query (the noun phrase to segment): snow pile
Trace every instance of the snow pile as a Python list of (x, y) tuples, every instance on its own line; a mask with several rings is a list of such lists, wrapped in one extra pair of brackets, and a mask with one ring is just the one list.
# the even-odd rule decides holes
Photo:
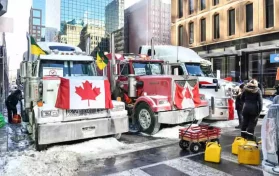
[[(186, 128), (188, 127), (188, 125), (186, 126), (177, 126), (170, 128), (165, 128), (163, 129), (157, 133), (152, 136), (154, 137), (163, 138), (178, 139), (179, 137), (179, 129)], [(196, 126), (197, 126), (196, 124), (192, 124), (191, 127)]]
[(104, 151), (117, 150), (124, 146), (125, 144), (121, 142), (114, 138), (107, 138), (101, 139), (102, 138), (88, 141), (85, 142), (72, 145), (56, 146), (49, 149), (49, 151), (66, 151), (73, 152), (81, 154), (85, 154), (89, 153), (92, 154), (100, 153)]
[(27, 151), (29, 152), (21, 153), (23, 155), (18, 155), (7, 157), (5, 157), (6, 163), (7, 163), (2, 171), (0, 171), (0, 175), (11, 176), (27, 176), (31, 175), (50, 176), (58, 176), (62, 175), (73, 176), (77, 175), (76, 171), (78, 170), (78, 155), (73, 152), (56, 151), (37, 152), (31, 151)]
[(0, 175), (11, 176), (46, 176), (73, 176), (78, 175), (79, 162), (82, 157), (87, 155), (98, 154), (114, 150), (117, 151), (121, 149), (125, 144), (118, 141), (114, 138), (107, 138), (103, 139), (96, 139), (77, 144), (71, 145), (67, 145), (57, 146), (50, 148), (46, 151), (40, 152), (30, 150), (24, 152), (8, 154), (11, 156), (4, 156), (4, 163), (6, 163), (3, 169), (0, 166)]
[(213, 126), (221, 128), (225, 128), (234, 127), (239, 125), (239, 123), (238, 119), (234, 119), (236, 120), (223, 121), (219, 121), (211, 123), (210, 125)]

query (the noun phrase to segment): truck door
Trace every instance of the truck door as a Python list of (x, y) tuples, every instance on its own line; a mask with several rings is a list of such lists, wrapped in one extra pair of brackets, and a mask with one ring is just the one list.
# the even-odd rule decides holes
[(122, 63), (124, 64), (120, 64), (120, 68), (119, 72), (120, 70), (119, 79), (118, 77), (119, 82), (120, 82), (124, 85), (124, 89), (127, 90), (128, 90), (128, 75), (130, 72), (129, 68), (129, 64), (127, 63)]

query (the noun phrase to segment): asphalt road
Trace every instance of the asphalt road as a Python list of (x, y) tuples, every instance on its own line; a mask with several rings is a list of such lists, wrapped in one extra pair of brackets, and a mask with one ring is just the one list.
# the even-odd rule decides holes
[[(259, 176), (263, 175), (261, 168), (261, 166), (251, 166), (238, 164), (237, 156), (231, 154), (231, 145), (235, 137), (240, 134), (240, 131), (231, 128), (225, 130), (221, 137), (220, 141), (222, 148), (221, 163), (217, 164), (206, 162), (204, 160), (204, 153), (202, 152), (196, 154), (186, 151), (181, 150), (178, 144), (178, 140), (172, 139), (162, 139), (143, 136), (127, 135), (123, 135), (122, 141), (126, 142), (135, 147), (129, 147), (129, 149), (123, 149), (116, 154), (111, 156), (102, 155), (91, 158), (84, 158), (81, 163), (78, 175), (85, 176), (98, 176), (102, 175), (121, 176), (201, 176), (215, 176), (219, 175), (234, 176)], [(258, 126), (256, 130), (256, 135), (260, 137), (260, 127)]]

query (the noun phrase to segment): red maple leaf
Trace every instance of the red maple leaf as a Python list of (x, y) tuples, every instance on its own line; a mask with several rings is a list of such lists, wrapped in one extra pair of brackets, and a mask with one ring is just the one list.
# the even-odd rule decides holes
[(100, 89), (101, 88), (95, 88), (97, 87), (92, 88), (92, 83), (89, 83), (89, 81), (84, 82), (86, 83), (82, 83), (83, 85), (83, 89), (80, 85), (79, 87), (75, 87), (76, 91), (75, 93), (79, 95), (82, 99), (83, 100), (88, 100), (88, 106), (90, 106), (90, 104), (89, 100), (96, 100), (96, 97), (101, 94)]

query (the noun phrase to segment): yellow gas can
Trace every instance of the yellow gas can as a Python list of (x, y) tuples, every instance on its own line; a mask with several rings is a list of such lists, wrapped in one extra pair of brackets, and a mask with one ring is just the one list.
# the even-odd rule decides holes
[(260, 163), (260, 152), (257, 145), (241, 145), (243, 146), (239, 146), (238, 151), (238, 162), (241, 164), (255, 165), (259, 165)]
[(221, 148), (220, 144), (217, 143), (219, 142), (208, 142), (206, 145), (205, 153), (204, 157), (205, 161), (213, 162), (216, 163), (220, 163), (221, 157), (221, 152), (222, 148)]
[(246, 140), (244, 138), (240, 137), (236, 137), (232, 145), (232, 154), (236, 154), (237, 156), (238, 152), (238, 148), (240, 145), (244, 145), (246, 142)]

